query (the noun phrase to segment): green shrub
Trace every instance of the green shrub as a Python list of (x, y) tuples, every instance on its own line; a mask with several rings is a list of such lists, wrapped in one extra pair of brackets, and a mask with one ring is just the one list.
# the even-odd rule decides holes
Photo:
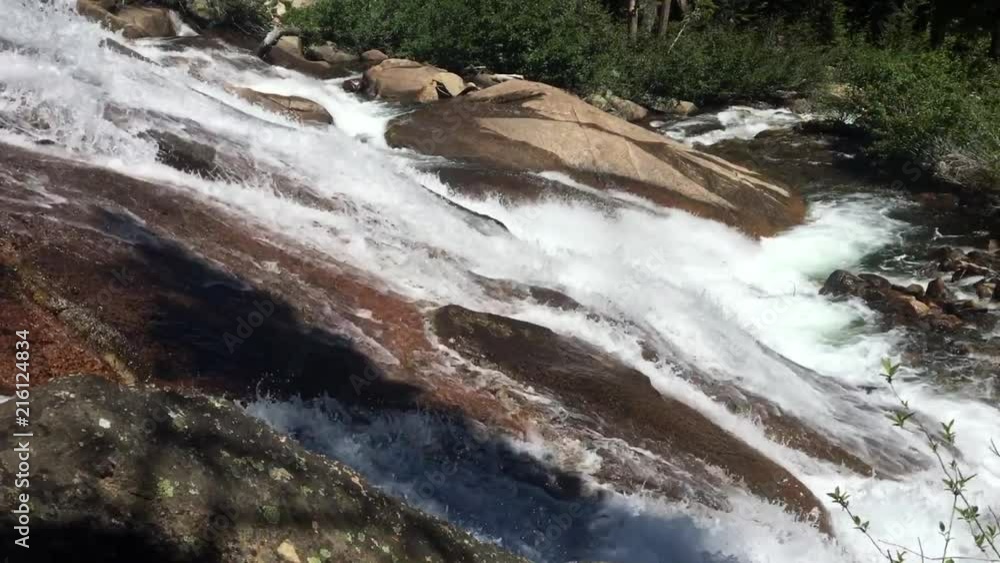
[(360, 49), (375, 48), (386, 49), (397, 55), (431, 62), (459, 72), (469, 67), (483, 66), (497, 72), (523, 73), (536, 79), (567, 87), (581, 87), (596, 73), (596, 60), (604, 48), (615, 41), (617, 32), (613, 30), (610, 16), (593, 1), (584, 2), (580, 11), (578, 0), (539, 0), (531, 2), (511, 0), (320, 0), (307, 9), (293, 11), (287, 18), (290, 23), (302, 29), (311, 40), (330, 40), (342, 46)]
[(841, 95), (830, 99), (828, 104), (846, 120), (850, 120), (870, 135), (868, 154), (878, 159), (910, 159), (927, 168), (939, 172), (945, 179), (987, 187), (995, 186), (1000, 176), (1000, 102), (996, 93), (1000, 83), (1000, 72), (991, 64), (959, 58), (946, 51), (905, 51), (856, 46), (848, 52), (838, 68), (838, 79), (847, 87)]
[(732, 27), (715, 26), (687, 30), (675, 43), (672, 37), (650, 43), (636, 65), (630, 68), (632, 90), (650, 96), (691, 100), (699, 104), (720, 103), (741, 99), (774, 99), (779, 90), (809, 93), (824, 80), (827, 66), (827, 50), (817, 43), (806, 40), (809, 35), (807, 31), (775, 24), (758, 30), (742, 30)]

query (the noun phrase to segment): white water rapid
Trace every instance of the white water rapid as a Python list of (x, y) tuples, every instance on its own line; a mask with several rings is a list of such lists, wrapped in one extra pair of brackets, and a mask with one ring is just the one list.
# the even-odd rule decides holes
[[(322, 82), (284, 69), (263, 66), (237, 51), (164, 50), (152, 39), (129, 44), (158, 66), (99, 48), (99, 41), (116, 36), (77, 16), (68, 5), (0, 0), (0, 60), (0, 142), (81, 160), (172, 188), (260, 229), (260, 238), (287, 238), (369, 273), (406, 297), (438, 305), (455, 304), (525, 320), (585, 340), (647, 375), (658, 389), (690, 405), (788, 469), (821, 499), (837, 485), (852, 493), (852, 508), (871, 521), (872, 536), (934, 553), (942, 549), (937, 523), (946, 519), (952, 502), (935, 468), (900, 474), (896, 479), (863, 477), (770, 440), (752, 419), (735, 414), (679, 376), (671, 357), (717, 379), (764, 397), (868, 459), (902, 460), (905, 454), (928, 462), (931, 454), (916, 433), (892, 428), (883, 413), (892, 403), (878, 376), (881, 358), (894, 355), (899, 334), (871, 331), (864, 323), (875, 315), (859, 303), (835, 303), (817, 294), (823, 278), (836, 268), (851, 268), (910, 227), (886, 216), (895, 202), (877, 197), (846, 197), (812, 206), (807, 223), (773, 238), (755, 242), (729, 227), (678, 211), (627, 205), (612, 214), (581, 201), (549, 199), (517, 205), (496, 198), (474, 199), (454, 194), (438, 177), (416, 169), (417, 156), (388, 148), (382, 139), (386, 123), (398, 110), (346, 94), (337, 81)], [(835, 540), (734, 485), (728, 512), (665, 501), (639, 490), (576, 507), (519, 486), (490, 465), (491, 452), (471, 454), (446, 486), (427, 484), (436, 469), (424, 454), (448, 440), (449, 425), (415, 415), (395, 418), (361, 417), (334, 403), (260, 400), (248, 409), (277, 428), (293, 432), (313, 448), (356, 466), (372, 483), (538, 561), (602, 560), (625, 563), (725, 561), (777, 563), (875, 561), (879, 556), (845, 516), (830, 504)], [(1000, 460), (987, 455), (991, 437), (1000, 440), (1000, 411), (979, 397), (934, 388), (910, 368), (898, 388), (929, 423), (957, 419), (957, 452), (968, 474), (977, 474), (967, 495), (979, 506), (1000, 506)], [(156, 145), (138, 134), (153, 125), (248, 158), (255, 164), (218, 181), (183, 173), (156, 162)], [(337, 126), (304, 126), (258, 108), (225, 91), (224, 82), (318, 101), (333, 115)], [(489, 297), (469, 273), (559, 289), (598, 316)], [(597, 462), (585, 446), (526, 441), (509, 444), (512, 449), (589, 474)], [(285, 195), (274, 186), (272, 170), (294, 178), (322, 200), (351, 203), (331, 211)], [(625, 320), (652, 329), (673, 351), (657, 364), (644, 359), (639, 339), (628, 326), (601, 319)], [(471, 227), (461, 214), (428, 190), (503, 222), (510, 234)], [(537, 536), (569, 513), (573, 531), (539, 543)], [(45, 197), (44, 181), (35, 187), (41, 213), (61, 201)], [(976, 554), (965, 535), (959, 536), (957, 552)], [(795, 370), (778, 355), (808, 369)], [(569, 461), (566, 447), (580, 450)], [(128, 119), (114, 119), (125, 108)]]

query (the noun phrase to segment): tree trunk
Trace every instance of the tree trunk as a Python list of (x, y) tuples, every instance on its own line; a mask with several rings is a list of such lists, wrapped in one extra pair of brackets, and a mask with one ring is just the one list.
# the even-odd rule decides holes
[(640, 25), (643, 31), (647, 35), (652, 35), (655, 31), (659, 10), (656, 6), (659, 0), (652, 1), (648, 0), (640, 3)]
[(990, 54), (994, 60), (1000, 61), (1000, 14), (996, 14), (991, 31), (991, 39)]
[(930, 26), (930, 38), (931, 46), (936, 49), (942, 46), (946, 37), (947, 29), (952, 16), (951, 11), (947, 6), (946, 2), (939, 0), (933, 4)]
[(690, 11), (690, 7), (689, 0), (677, 0), (678, 6), (683, 16), (687, 16)]
[(637, 0), (628, 0), (628, 5), (629, 37), (634, 40), (638, 37), (638, 15)]
[(667, 32), (671, 9), (673, 0), (660, 0), (658, 19), (658, 24), (656, 34), (659, 37), (665, 37)]

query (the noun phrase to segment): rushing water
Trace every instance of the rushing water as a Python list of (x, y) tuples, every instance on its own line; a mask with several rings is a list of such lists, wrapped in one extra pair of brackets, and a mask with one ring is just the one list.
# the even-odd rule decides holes
[[(2, 141), (69, 156), (167, 185), (274, 234), (279, 234), (379, 277), (387, 286), (413, 299), (497, 312), (584, 339), (646, 374), (658, 389), (678, 397), (787, 468), (821, 498), (838, 484), (852, 492), (852, 507), (869, 519), (873, 536), (939, 552), (938, 524), (951, 506), (936, 470), (918, 471), (893, 480), (862, 477), (768, 440), (754, 421), (734, 414), (679, 376), (673, 364), (644, 360), (637, 337), (619, 319), (652, 328), (682, 361), (717, 379), (764, 396), (866, 457), (901, 457), (909, 451), (930, 455), (917, 435), (891, 428), (880, 412), (892, 402), (885, 392), (864, 393), (863, 388), (879, 385), (879, 360), (892, 355), (899, 336), (866, 329), (873, 313), (858, 303), (834, 303), (818, 294), (820, 280), (834, 268), (850, 268), (897, 241), (911, 227), (890, 217), (895, 201), (878, 196), (829, 197), (813, 205), (807, 223), (771, 239), (754, 241), (728, 227), (677, 211), (628, 206), (611, 213), (581, 201), (547, 200), (516, 205), (495, 198), (473, 199), (452, 194), (436, 176), (418, 170), (414, 155), (389, 149), (381, 139), (386, 123), (398, 110), (344, 94), (337, 81), (320, 82), (286, 70), (264, 67), (238, 51), (165, 51), (153, 40), (132, 45), (162, 67), (118, 55), (97, 46), (111, 35), (59, 4), (43, 9), (31, 2), (0, 0), (0, 38), (13, 45), (0, 50), (0, 137)], [(667, 502), (648, 494), (610, 495), (579, 506), (545, 496), (492, 469), (496, 451), (470, 455), (446, 487), (425, 483), (436, 469), (428, 451), (449, 441), (449, 423), (412, 416), (391, 418), (348, 411), (336, 403), (258, 402), (250, 411), (328, 454), (358, 466), (376, 485), (538, 560), (563, 561), (582, 558), (635, 563), (673, 561), (837, 562), (875, 560), (872, 548), (843, 515), (833, 512), (835, 541), (772, 505), (733, 489), (729, 512)], [(1000, 437), (1000, 412), (977, 397), (940, 392), (911, 372), (899, 388), (915, 409), (936, 420), (958, 419), (958, 450), (969, 473), (977, 473), (969, 495), (979, 506), (1000, 506), (1000, 460), (987, 456), (990, 436)], [(155, 126), (252, 158), (253, 167), (232, 171), (233, 180), (210, 180), (172, 170), (155, 161), (156, 146), (138, 133)], [(308, 98), (323, 104), (336, 119), (336, 127), (307, 127), (268, 113), (226, 92), (225, 83)], [(600, 316), (555, 310), (538, 304), (500, 302), (485, 293), (472, 274), (559, 289)], [(321, 198), (353, 204), (349, 213), (311, 206), (276, 189), (274, 170), (295, 179)], [(511, 234), (474, 228), (430, 190), (505, 223)], [(559, 462), (564, 444), (510, 443), (511, 451)], [(537, 534), (569, 514), (571, 530), (539, 543)], [(582, 445), (572, 468), (586, 473), (596, 462)], [(819, 385), (772, 352), (818, 373)], [(971, 547), (963, 536), (957, 546), (968, 553)]]

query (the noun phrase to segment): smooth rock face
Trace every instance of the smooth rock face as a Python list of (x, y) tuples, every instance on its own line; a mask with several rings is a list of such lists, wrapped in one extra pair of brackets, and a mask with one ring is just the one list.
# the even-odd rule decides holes
[(276, 94), (264, 93), (247, 88), (235, 87), (228, 87), (228, 91), (255, 104), (260, 105), (276, 113), (280, 113), (297, 120), (322, 124), (334, 124), (333, 118), (325, 108), (319, 104), (310, 100), (295, 96), (284, 96)]
[(386, 137), (391, 146), (411, 148), (423, 153), (468, 161), (506, 171), (559, 171), (595, 188), (628, 192), (667, 207), (676, 207), (736, 226), (753, 235), (771, 235), (804, 219), (804, 203), (794, 192), (772, 183), (752, 171), (681, 144), (606, 113), (561, 90), (548, 85), (520, 80), (512, 80), (439, 104), (428, 105), (391, 122)]
[[(347, 466), (310, 452), (251, 417), (229, 400), (142, 388), (130, 388), (92, 376), (68, 376), (32, 391), (31, 561), (173, 562), (322, 561), (357, 561), (518, 562), (522, 561), (380, 493)], [(0, 438), (0, 495), (15, 499), (16, 439), (8, 433)], [(0, 514), (0, 540), (10, 546), (15, 538), (16, 516), (8, 510)], [(15, 404), (0, 404), (0, 415), (13, 419)]]
[(622, 439), (635, 446), (643, 447), (682, 465), (692, 458), (723, 469), (732, 476), (743, 481), (752, 492), (770, 500), (783, 502), (791, 510), (805, 517), (818, 519), (826, 527), (826, 513), (821, 504), (794, 476), (762, 454), (713, 423), (696, 410), (680, 401), (660, 394), (643, 374), (618, 362), (585, 343), (530, 323), (450, 305), (436, 310), (433, 315), (434, 328), (441, 340), (470, 360), (497, 369), (521, 383), (542, 391), (569, 408), (583, 415), (596, 414), (600, 422), (591, 422), (602, 435)]
[(363, 87), (368, 96), (378, 98), (403, 102), (412, 102), (425, 103), (461, 95), (465, 89), (465, 82), (459, 76), (436, 67), (404, 59), (387, 59), (364, 72)]

